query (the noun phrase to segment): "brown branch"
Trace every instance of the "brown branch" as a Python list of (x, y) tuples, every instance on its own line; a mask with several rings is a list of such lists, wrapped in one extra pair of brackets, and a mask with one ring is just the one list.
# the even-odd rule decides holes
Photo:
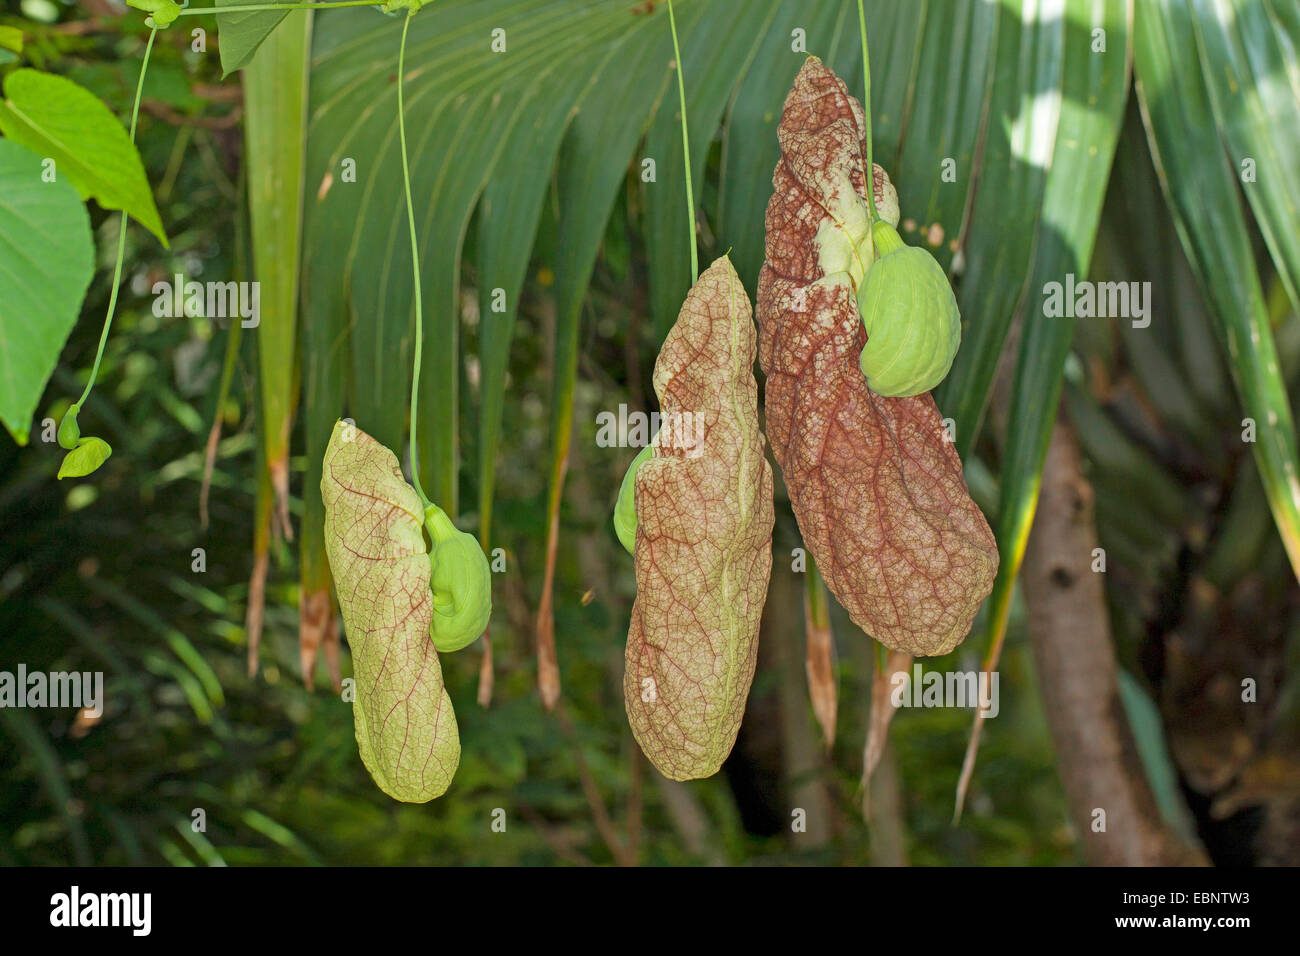
[(1162, 823), (1142, 767), (1119, 694), (1118, 669), (1111, 640), (1103, 577), (1092, 570), (1093, 550), (1098, 546), (1091, 487), (1081, 473), (1078, 446), (1070, 426), (1060, 417), (1055, 428), (1044, 467), (1040, 503), (1028, 544), (1021, 577), (1028, 610), (1028, 628), (1048, 722), (1057, 752), (1057, 763), (1070, 814), (1086, 860), (1092, 865), (1187, 865), (1205, 862), (1199, 851), (1186, 846)]
[[(105, 18), (93, 17), (88, 19), (68, 21), (51, 25), (47, 28), (53, 32), (68, 36), (82, 36), (103, 31), (117, 31), (118, 27), (117, 22)], [(87, 6), (92, 5), (89, 0), (83, 0)]]
[(873, 813), (870, 832), (870, 858), (873, 866), (908, 866), (906, 828), (900, 774), (892, 747), (886, 742), (882, 747), (882, 751), (869, 784)]
[(180, 112), (161, 102), (146, 99), (142, 104), (143, 111), (162, 120), (173, 126), (188, 126), (214, 130), (230, 129), (238, 126), (242, 119), (242, 107), (237, 106), (224, 116), (193, 116)]
[(490, 706), (494, 689), (494, 676), (493, 652), (490, 629), (483, 632), (482, 639), (482, 654), (480, 662), (477, 702), (480, 707), (486, 708)]
[(240, 81), (241, 73), (237, 73), (221, 85), (216, 85), (197, 83), (192, 86), (191, 90), (196, 96), (211, 102), (242, 103), (243, 97), (242, 85)]
[(869, 710), (869, 725), (863, 753), (863, 768), (860, 785), (861, 791), (861, 807), (864, 820), (871, 821), (871, 778), (884, 753), (888, 737), (888, 729), (896, 711), (891, 700), (891, 690), (895, 675), (900, 672), (907, 674), (914, 658), (905, 652), (890, 651), (882, 668), (874, 642), (871, 646), (873, 665), (873, 674)]
[(838, 692), (835, 669), (835, 648), (829, 613), (829, 593), (810, 555), (805, 576), (804, 600), (805, 638), (805, 668), (808, 690), (814, 714), (822, 733), (822, 741), (826, 752), (831, 753), (836, 731), (838, 704)]

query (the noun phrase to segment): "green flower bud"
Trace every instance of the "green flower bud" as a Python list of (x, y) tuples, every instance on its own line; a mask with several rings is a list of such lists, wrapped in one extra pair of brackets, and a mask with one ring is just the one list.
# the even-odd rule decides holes
[(391, 15), (396, 15), (406, 10), (406, 15), (411, 15), (416, 12), (425, 4), (426, 0), (388, 0), (380, 5), (381, 12)]
[(886, 221), (877, 221), (871, 229), (878, 257), (858, 288), (857, 299), (868, 340), (860, 355), (860, 367), (871, 390), (888, 397), (912, 396), (932, 389), (947, 375), (960, 343), (960, 316), (953, 291), (941, 266), (925, 249), (905, 246), (896, 230)]
[(76, 448), (80, 437), (79, 425), (77, 419), (79, 411), (79, 405), (74, 403), (67, 410), (59, 426), (57, 434), (58, 444), (63, 448), (69, 450)]
[(162, 28), (167, 27), (177, 19), (181, 8), (174, 0), (127, 0), (128, 5), (149, 13), (150, 17), (146, 19), (146, 24), (153, 27)]

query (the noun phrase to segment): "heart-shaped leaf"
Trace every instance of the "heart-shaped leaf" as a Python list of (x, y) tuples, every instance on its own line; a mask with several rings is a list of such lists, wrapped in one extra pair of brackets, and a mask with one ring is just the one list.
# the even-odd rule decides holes
[(123, 126), (103, 102), (81, 86), (65, 78), (31, 69), (19, 69), (8, 75), (4, 83), (5, 101), (0, 104), (0, 130), (10, 139), (55, 162), (56, 176), (68, 180), (85, 199), (92, 197), (105, 209), (123, 211), (141, 223), (167, 247), (167, 240), (138, 151)]
[(27, 442), (31, 419), (70, 331), (75, 324), (94, 269), (94, 248), (87, 208), (67, 181), (44, 182), (41, 158), (17, 143), (0, 140), (0, 418), (19, 444)]
[[(216, 14), (218, 26), (220, 53), (223, 75), (227, 76), (246, 66), (269, 35), (291, 11), (285, 10), (238, 12)], [(242, 5), (258, 3), (258, 0), (215, 0), (218, 8), (235, 8)]]
[(66, 454), (58, 472), (57, 478), (74, 477), (82, 477), (92, 474), (110, 457), (112, 450), (108, 443), (98, 437), (83, 437), (78, 440), (76, 447)]

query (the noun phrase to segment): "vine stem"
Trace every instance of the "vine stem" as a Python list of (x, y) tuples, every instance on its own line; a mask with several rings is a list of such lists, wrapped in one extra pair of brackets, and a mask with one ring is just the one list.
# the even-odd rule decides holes
[(336, 0), (336, 2), (300, 2), (253, 4), (232, 4), (226, 7), (192, 7), (182, 8), (176, 16), (191, 16), (205, 14), (227, 14), (302, 9), (325, 9), (342, 7), (375, 6), (382, 6), (382, 0)]
[(404, 115), (404, 62), (409, 23), (416, 10), (411, 10), (404, 19), (398, 61), (397, 92), (400, 148), (412, 258), (415, 322), (415, 344), (410, 403), (410, 451), (413, 485), (425, 509), (431, 504), (420, 483), (417, 439), (418, 409), (418, 390), (421, 369), (423, 336), (422, 331), (422, 294), (417, 235), (412, 198)]
[(695, 213), (689, 144), (687, 113), (684, 85), (683, 66), (679, 45), (672, 0), (668, 0), (670, 27), (673, 44), (679, 93), (684, 159), (686, 192), (688, 209), (689, 243), (692, 271), (692, 286), (698, 279), (699, 271)]
[(865, 126), (865, 153), (869, 216), (872, 225), (879, 219), (875, 205), (875, 200), (871, 108), (871, 82), (865, 12), (863, 0), (857, 1), (860, 30), (860, 37), (864, 75), (864, 98), (863, 103)]
[[(78, 408), (83, 407), (92, 390), (98, 375), (114, 315), (122, 275), (126, 234), (129, 216), (123, 209), (121, 217), (114, 274), (107, 311), (91, 373), (81, 397), (76, 404)], [(130, 141), (134, 144), (144, 81), (157, 31), (156, 27), (151, 30), (143, 57), (138, 79), (129, 132)]]

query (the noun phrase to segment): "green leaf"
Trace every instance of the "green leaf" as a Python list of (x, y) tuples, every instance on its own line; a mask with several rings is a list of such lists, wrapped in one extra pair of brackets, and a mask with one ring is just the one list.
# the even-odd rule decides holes
[(1075, 387), (1066, 391), (1068, 411), (1081, 445), (1086, 448), (1094, 469), (1093, 482), (1098, 485), (1111, 484), (1124, 491), (1130, 505), (1153, 517), (1168, 528), (1184, 528), (1192, 511), (1189, 492), (1170, 474), (1152, 451), (1136, 442), (1109, 416), (1103, 412), (1099, 404), (1081, 388)]
[(23, 49), (23, 34), (21, 30), (15, 27), (9, 26), (0, 26), (0, 49), (12, 51), (15, 53), (21, 53)]
[[(1300, 218), (1300, 178), (1296, 160), (1300, 155), (1300, 87), (1286, 81), (1300, 75), (1300, 61), (1269, 4), (1258, 0), (1191, 0), (1199, 49), (1215, 118), (1238, 174), (1244, 174), (1243, 163), (1250, 162), (1253, 176), (1242, 187), (1295, 309), (1300, 310), (1300, 232), (1295, 227)], [(1291, 43), (1300, 41), (1299, 35), (1290, 37)]]
[(137, 220), (167, 247), (167, 240), (138, 151), (131, 142), (128, 133), (104, 103), (87, 90), (63, 77), (24, 68), (9, 74), (4, 83), (6, 101), (0, 105), (0, 129), (10, 139), (55, 162), (57, 175), (73, 184), (83, 198), (93, 198), (106, 210), (121, 210)]
[(622, 46), (613, 46), (593, 74), (599, 80), (601, 95), (627, 107), (610, 115), (595, 106), (576, 115), (560, 157), (557, 192), (561, 203), (559, 238), (555, 254), (556, 315), (551, 414), (551, 454), (547, 499), (547, 562), (538, 617), (539, 666), (546, 668), (539, 675), (544, 703), (552, 707), (559, 694), (558, 664), (548, 673), (556, 657), (550, 592), (558, 546), (560, 511), (572, 432), (581, 308), (593, 270), (600, 240), (626, 167), (616, 167), (605, 158), (610, 155), (627, 156), (633, 150), (656, 103), (667, 90), (670, 76), (666, 69), (658, 70), (671, 55), (671, 38), (664, 24), (647, 17), (641, 27), (626, 34)]
[(66, 477), (83, 477), (92, 474), (110, 457), (112, 450), (108, 443), (97, 437), (83, 437), (78, 442), (77, 447), (66, 454), (57, 475), (58, 479)]
[(1127, 670), (1119, 668), (1118, 683), (1121, 701), (1132, 731), (1139, 756), (1161, 816), (1165, 823), (1187, 841), (1196, 841), (1196, 824), (1182, 794), (1177, 767), (1167, 745), (1160, 713), (1155, 703), (1137, 680)]
[[(1030, 112), (1021, 97), (1028, 83), (1043, 81), (1053, 68), (1053, 35), (1060, 32), (1059, 22), (1036, 11), (1043, 4), (1004, 0), (1000, 3), (942, 5), (927, 3), (916, 66), (896, 167), (887, 169), (899, 194), (900, 214), (899, 232), (908, 244), (924, 244), (947, 270), (952, 264), (956, 242), (966, 228), (970, 194), (977, 178), (989, 164), (1002, 165), (1004, 177), (1013, 134), (1016, 146), (1024, 145), (1037, 119), (1054, 120), (1052, 110)], [(879, 51), (869, 36), (874, 74), (890, 71), (893, 51)], [(953, 160), (956, 182), (944, 182), (944, 162)], [(982, 156), (977, 153), (982, 128), (986, 138)]]
[(261, 406), (259, 420), (265, 462), (274, 492), (278, 525), (291, 537), (288, 497), (289, 436), (296, 389), (298, 303), (304, 197), (304, 170), (306, 118), (312, 16), (309, 10), (305, 16), (295, 18), (266, 42), (244, 72), (244, 90), (249, 218), (255, 279), (260, 283), (260, 321), (256, 331)]
[[(436, 4), (410, 23), (406, 87), (412, 184), (424, 287), (426, 351), (420, 393), (420, 472), (431, 498), (454, 516), (458, 497), (460, 336), (459, 270), (461, 249), (472, 213), (507, 145), (523, 142), (512, 131), (537, 122), (528, 106), (536, 92), (543, 92), (552, 129), (542, 130), (537, 143), (553, 149), (571, 113), (553, 99), (557, 86), (572, 96), (592, 83), (575, 84), (561, 49), (566, 45), (607, 40), (617, 24), (608, 16), (574, 32), (564, 14), (531, 16), (510, 30), (506, 54), (491, 51), (491, 30), (517, 17), (520, 4)], [(352, 329), (350, 353), (355, 415), (386, 445), (398, 448), (403, 442), (407, 399), (413, 315), (407, 230), (390, 213), (402, 204), (395, 87), (389, 72), (373, 68), (396, 58), (401, 23), (363, 11), (340, 11), (319, 18), (313, 72), (313, 97), (307, 169), (317, 195), (306, 251), (318, 284), (312, 295), (335, 296), (346, 303)], [(551, 154), (526, 156), (534, 180), (555, 161)], [(509, 236), (511, 246), (532, 247), (531, 229)], [(348, 161), (355, 162), (356, 183), (346, 181)], [(337, 227), (344, 221), (352, 224), (344, 234)]]
[[(309, 643), (318, 632), (334, 679), (338, 658), (338, 640), (324, 532), (324, 507), (320, 492), (324, 456), (335, 422), (343, 415), (348, 357), (348, 335), (345, 303), (338, 297), (314, 294), (316, 265), (304, 254), (301, 294), (302, 325), (301, 336), (302, 413), (306, 466), (302, 487), (302, 514), (299, 524), (300, 579), (302, 590), (299, 619), (300, 655), (304, 669), (304, 680), (311, 682), (315, 652), (304, 650), (304, 637)], [(316, 204), (309, 196), (305, 198), (304, 235), (309, 234)], [(320, 621), (312, 617), (312, 610), (324, 602), (328, 619)], [(329, 263), (319, 266), (328, 274)], [(240, 327), (234, 322), (232, 332)]]
[(160, 28), (168, 26), (176, 20), (181, 7), (172, 0), (128, 0), (128, 5), (147, 12), (151, 15), (146, 18), (146, 25)]
[(1220, 523), (1206, 552), (1200, 575), (1221, 594), (1228, 594), (1244, 577), (1260, 574), (1266, 549), (1274, 542), (1272, 518), (1258, 481), (1258, 471), (1253, 458), (1247, 456), (1241, 459), (1233, 479), (1230, 497), (1222, 509)]
[[(998, 538), (1001, 561), (988, 606), (989, 645), (994, 658), (1005, 634), (1015, 581), (1018, 577), (1038, 501), (1041, 476), (1061, 394), (1065, 363), (1074, 330), (1074, 318), (1045, 316), (1041, 298), (1031, 293), (1073, 272), (1081, 280), (1088, 272), (1112, 160), (1122, 125), (1129, 80), (1127, 56), (1133, 0), (1067, 0), (1061, 113), (1035, 241), (1037, 249), (1024, 312), (1023, 336), (1018, 355), (1007, 435), (1001, 470)], [(1107, 53), (1093, 53), (1091, 31), (1095, 26), (1106, 30)]]
[(1251, 445), (1270, 506), (1295, 573), (1300, 574), (1300, 464), (1291, 409), (1264, 303), (1264, 297), (1239, 192), (1236, 169), (1224, 155), (1205, 78), (1200, 71), (1186, 68), (1187, 59), (1196, 57), (1195, 25), (1185, 4), (1171, 0), (1149, 0), (1138, 6), (1135, 33), (1136, 85), (1160, 182), (1171, 208), (1181, 243), (1212, 307), (1221, 346), (1226, 350), (1245, 415), (1255, 422), (1256, 439)]
[(396, 800), (422, 803), (441, 795), (450, 784), (460, 760), (460, 745), (456, 722), (430, 631), (435, 605), (430, 583), (432, 570), (423, 532), (424, 510), (414, 489), (405, 482), (393, 453), (360, 430), (340, 420), (336, 425), (325, 455), (321, 492), (324, 500), (326, 545), (352, 656), (356, 686), (353, 707), (356, 738), (364, 764), (379, 787)]
[[(243, 13), (216, 13), (220, 54), (223, 76), (227, 76), (247, 65), (263, 43), (284, 18), (290, 14), (311, 16), (312, 11), (295, 11), (284, 10)], [(217, 8), (231, 8), (254, 3), (264, 3), (266, 0), (214, 0)]]
[(94, 270), (94, 247), (87, 210), (68, 181), (43, 182), (41, 158), (16, 143), (0, 140), (0, 418), (19, 444), (26, 444), (32, 417), (65, 342), (77, 318)]
[[(481, 368), (478, 455), (480, 540), (485, 550), (490, 547), (495, 479), (510, 353), (521, 293), (546, 193), (551, 183), (547, 177), (537, 176), (537, 156), (555, 157), (566, 129), (571, 106), (589, 84), (589, 76), (563, 69), (558, 62), (550, 69), (538, 74), (538, 82), (529, 93), (528, 111), (535, 111), (535, 123), (515, 123), (495, 174), (484, 190), (477, 229), (480, 302), (479, 354)], [(505, 311), (498, 311), (494, 299), (497, 288), (504, 294)], [(559, 84), (553, 88), (548, 84), (553, 78)]]
[[(955, 445), (963, 460), (974, 445), (1000, 357), (1015, 314), (1023, 301), (1037, 248), (1035, 239), (1060, 116), (1066, 31), (1064, 18), (1050, 15), (1043, 4), (1004, 1), (998, 29), (990, 112), (966, 246), (966, 265), (958, 292), (963, 329), (961, 346), (951, 372), (935, 396), (941, 410), (956, 421)], [(923, 168), (931, 190), (949, 189), (936, 174), (942, 159), (932, 155)], [(921, 216), (910, 201), (906, 181), (897, 184), (903, 218)], [(953, 222), (941, 222), (944, 237), (936, 249), (931, 236), (926, 244), (941, 255)], [(935, 91), (918, 101), (940, 111), (942, 95)], [(1072, 30), (1071, 43), (1087, 42), (1087, 36)], [(943, 140), (931, 137), (924, 141), (937, 148)], [(1021, 6), (1035, 12), (1020, 19)], [(909, 169), (906, 153), (901, 169)], [(959, 162), (958, 177), (965, 175)]]
[[(712, 11), (698, 5), (681, 17), (679, 33), (684, 70), (689, 129), (700, 134), (691, 136), (691, 173), (694, 183), (702, 183), (713, 130), (717, 128), (732, 93), (738, 72), (749, 69), (777, 6), (732, 4), (705, 18)], [(689, 236), (679, 101), (671, 96), (659, 108), (645, 141), (644, 155), (656, 160), (656, 181), (641, 184), (644, 195), (646, 257), (656, 341), (661, 341), (676, 319), (681, 302), (692, 285)], [(698, 206), (701, 196), (697, 190), (695, 199)]]

